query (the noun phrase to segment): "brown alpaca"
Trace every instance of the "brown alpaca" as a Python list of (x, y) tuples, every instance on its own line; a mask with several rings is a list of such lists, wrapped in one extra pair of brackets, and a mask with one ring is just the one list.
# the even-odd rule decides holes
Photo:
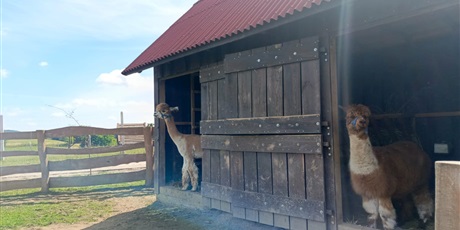
[(427, 154), (415, 143), (406, 141), (394, 143), (386, 146), (378, 147), (372, 147), (367, 131), (371, 113), (368, 107), (361, 105), (353, 105), (347, 108), (346, 124), (350, 140), (350, 159), (349, 164), (351, 175), (352, 186), (355, 192), (363, 197), (363, 207), (369, 215), (368, 220), (371, 227), (376, 228), (377, 219), (379, 214), (382, 221), (384, 229), (393, 229), (396, 225), (396, 213), (392, 203), (392, 198), (402, 198), (408, 195), (412, 196), (420, 218), (425, 222), (433, 215), (433, 202), (428, 189), (428, 183), (431, 167), (431, 162)]
[(191, 179), (192, 188), (191, 191), (196, 191), (198, 184), (198, 169), (194, 162), (194, 159), (200, 159), (203, 155), (203, 151), (201, 147), (201, 135), (184, 134), (180, 133), (177, 129), (171, 112), (180, 110), (176, 107), (169, 107), (169, 105), (165, 103), (161, 103), (156, 106), (156, 111), (154, 114), (155, 117), (165, 120), (168, 132), (171, 138), (174, 142), (177, 147), (179, 152), (183, 158), (182, 177), (182, 190), (186, 190), (188, 186)]

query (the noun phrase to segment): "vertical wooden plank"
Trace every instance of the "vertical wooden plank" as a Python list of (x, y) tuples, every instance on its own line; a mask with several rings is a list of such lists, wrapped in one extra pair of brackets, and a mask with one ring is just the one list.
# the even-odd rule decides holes
[(242, 72), (238, 72), (238, 110), (239, 116), (240, 118), (244, 118), (251, 117), (252, 115), (252, 111), (251, 90), (251, 71), (246, 71)]
[(318, 154), (306, 154), (305, 157), (306, 189), (307, 199), (312, 200), (316, 200), (323, 201), (325, 200), (324, 181), (324, 170), (323, 159), (322, 155)]
[(212, 182), (210, 181), (211, 169), (211, 158), (210, 151), (212, 150), (205, 149), (203, 150), (202, 165), (202, 181), (205, 182)]
[(244, 164), (243, 162), (244, 168), (244, 185), (245, 191), (257, 192), (258, 191), (257, 178), (257, 156), (255, 152), (244, 152)]
[[(305, 180), (305, 175), (304, 154), (288, 154), (288, 169), (289, 197), (300, 199), (306, 199)], [(290, 229), (307, 229), (307, 222), (305, 219), (294, 217), (290, 217)]]
[[(283, 66), (276, 66), (267, 68), (267, 116), (282, 116), (283, 114)], [(287, 159), (285, 153), (272, 153), (272, 193), (275, 195), (287, 197), (288, 196), (287, 177)], [(273, 226), (289, 229), (289, 217), (285, 215), (277, 214), (273, 214)]]
[(209, 92), (208, 97), (209, 95), (208, 101), (209, 105), (208, 110), (208, 120), (214, 120), (218, 119), (218, 85), (217, 81), (211, 81), (213, 82), (209, 82), (208, 89)]
[[(155, 118), (155, 124), (155, 133), (154, 131), (155, 139), (155, 155), (156, 155), (154, 160), (155, 164), (155, 168), (154, 177), (155, 177), (154, 184), (156, 194), (161, 193), (160, 188), (161, 186), (165, 185), (166, 177), (166, 155), (165, 151), (166, 137), (167, 133), (166, 132), (166, 127), (164, 122), (160, 122), (160, 118)], [(156, 77), (157, 81), (154, 82), (158, 83), (153, 85), (159, 86), (157, 90), (155, 87), (155, 92), (158, 92), (156, 104), (166, 101), (166, 89), (164, 80), (157, 80), (162, 74), (155, 72)], [(157, 68), (154, 69), (157, 70)]]
[(230, 163), (229, 152), (227, 151), (220, 151), (220, 175), (221, 179), (220, 183), (223, 187), (224, 186), (230, 187)]
[[(283, 66), (284, 107), (284, 115), (300, 115), (302, 112), (301, 78), (301, 70), (300, 63), (292, 63)], [(288, 152), (287, 157), (288, 179), (289, 197), (301, 199), (305, 199), (305, 174), (303, 154), (289, 154)], [(307, 222), (305, 219), (294, 217), (289, 217), (290, 229), (307, 229)]]
[(251, 221), (258, 222), (259, 220), (259, 212), (256, 210), (251, 209), (247, 208), (246, 209), (246, 215), (245, 219)]
[[(271, 153), (257, 153), (257, 157), (258, 185), (258, 189), (259, 193), (273, 194), (272, 167), (272, 158)], [(259, 222), (268, 225), (274, 225), (274, 220), (273, 213), (261, 211), (259, 211)]]
[(217, 199), (211, 198), (211, 208), (220, 210), (221, 208), (221, 201)]
[[(244, 177), (245, 191), (257, 192), (258, 190), (257, 177), (257, 154), (254, 152), (244, 152), (243, 158), (244, 162), (243, 164), (244, 168)], [(246, 208), (246, 220), (248, 220), (258, 222), (258, 211)]]
[(146, 171), (145, 186), (148, 187), (152, 187), (153, 185), (153, 173), (154, 175), (153, 166), (154, 161), (153, 150), (153, 140), (152, 136), (153, 128), (151, 127), (144, 127), (144, 144), (146, 156)]
[[(331, 105), (330, 103), (331, 111), (331, 116), (330, 114), (332, 133), (332, 147), (330, 147), (324, 151), (324, 155), (328, 155), (325, 161), (323, 158), (324, 164), (330, 164), (329, 167), (330, 175), (335, 176), (331, 179), (327, 178), (328, 183), (334, 183), (332, 188), (326, 185), (325, 181), (325, 188), (333, 190), (334, 200), (326, 202), (328, 210), (333, 210), (335, 216), (327, 216), (329, 225), (335, 226), (336, 220), (343, 220), (342, 187), (342, 168), (341, 166), (342, 162), (340, 159), (343, 153), (340, 150), (341, 146), (339, 128), (334, 128), (339, 126), (340, 121), (339, 116), (339, 98), (338, 87), (337, 56), (337, 46), (336, 48), (337, 37), (330, 39), (329, 60), (330, 58), (330, 73), (329, 75), (330, 79)], [(343, 90), (344, 93), (347, 90)], [(344, 97), (343, 100), (347, 100)], [(332, 158), (330, 161), (328, 158)]]
[[(321, 94), (321, 114), (322, 119), (330, 122), (330, 127), (324, 127), (322, 131), (322, 136), (323, 142), (328, 142), (333, 144), (333, 146), (340, 144), (338, 140), (339, 133), (338, 125), (335, 123), (338, 122), (338, 103), (337, 104), (338, 97), (337, 92), (338, 88), (331, 85), (336, 84), (336, 75), (334, 80), (331, 74), (331, 69), (335, 69), (336, 65), (332, 64), (331, 60), (336, 58), (337, 53), (335, 48), (331, 47), (330, 36), (326, 30), (320, 37), (320, 47), (329, 47), (329, 53), (321, 53), (320, 60)], [(322, 152), (324, 165), (324, 174), (326, 209), (332, 211), (333, 215), (325, 215), (326, 219), (326, 229), (337, 229), (337, 218), (334, 213), (339, 213), (340, 216), (342, 211), (337, 209), (336, 203), (341, 196), (336, 191), (335, 180), (340, 177), (340, 161), (341, 153), (340, 148), (331, 148), (323, 149), (324, 153)], [(334, 137), (338, 137), (333, 139), (331, 133), (333, 133)], [(333, 114), (337, 119), (333, 119)], [(331, 106), (333, 102), (335, 106)], [(334, 167), (336, 163), (337, 168)], [(335, 174), (336, 171), (339, 174)]]
[(211, 208), (211, 198), (209, 198), (202, 196), (202, 201), (203, 207), (207, 208)]
[[(324, 172), (324, 160), (322, 154), (306, 154), (305, 156), (306, 190), (306, 196), (308, 200), (314, 200), (325, 201), (325, 195)], [(326, 223), (310, 220), (308, 220), (308, 224), (307, 229), (326, 229)]]
[(271, 194), (273, 193), (273, 187), (272, 166), (272, 158), (271, 153), (257, 153), (257, 163), (258, 185), (258, 190), (260, 193)]
[(295, 230), (307, 230), (307, 220), (305, 219), (294, 217), (291, 216), (290, 219), (290, 229)]
[(232, 118), (238, 118), (238, 77), (237, 73), (226, 74), (226, 77), (218, 82), (219, 87), (218, 92), (219, 94), (218, 99), (219, 115), (219, 119)]
[(214, 184), (220, 184), (221, 180), (221, 177), (220, 172), (221, 174), (220, 165), (220, 154), (219, 150), (210, 150), (210, 161), (211, 165), (210, 170), (211, 174), (210, 175), (210, 182)]
[(301, 83), (302, 87), (301, 91), (302, 95), (302, 114), (320, 114), (321, 108), (320, 80), (319, 73), (319, 60), (311, 60), (313, 61), (301, 62)]
[(460, 225), (460, 218), (458, 218), (460, 211), (460, 161), (439, 161), (435, 163), (435, 211), (435, 229), (458, 229)]
[(284, 102), (284, 115), (301, 115), (301, 88), (300, 67), (300, 63), (293, 63), (289, 64), (283, 66), (283, 76), (284, 98), (283, 96)]
[(45, 136), (45, 131), (43, 130), (38, 130), (36, 131), (37, 139), (37, 143), (38, 153), (40, 161), (41, 175), (41, 192), (44, 193), (48, 193), (49, 191), (49, 173), (48, 160), (46, 151)]
[(217, 80), (218, 90), (217, 89), (218, 94), (217, 97), (218, 115), (217, 119), (223, 119), (227, 118), (227, 111), (226, 100), (228, 99), (226, 93), (227, 95), (227, 87), (226, 83), (227, 83), (225, 79), (219, 79), (221, 80)]
[(209, 107), (208, 99), (209, 97), (209, 89), (208, 84), (210, 83), (202, 83), (201, 86), (201, 116), (202, 120), (209, 120), (209, 111), (208, 113)]
[(225, 201), (221, 201), (221, 207), (220, 211), (221, 210), (228, 213), (232, 213), (231, 207), (231, 203)]
[(231, 173), (231, 186), (233, 190), (238, 190), (243, 191), (244, 189), (243, 160), (243, 152), (232, 152), (230, 153), (230, 157), (231, 165), (230, 163)]
[(267, 68), (267, 116), (283, 116), (283, 110), (283, 70), (282, 66), (271, 67)]
[[(244, 186), (243, 161), (243, 152), (230, 152), (230, 156), (231, 180), (231, 184), (232, 190), (238, 190), (242, 191), (244, 190)], [(232, 209), (233, 216), (238, 218), (245, 219), (245, 209), (240, 207), (236, 207), (232, 205), (231, 209)]]
[(265, 68), (263, 68), (259, 69), (253, 70), (252, 77), (252, 107), (253, 117), (266, 117), (267, 115), (267, 75), (266, 77), (267, 72)]
[[(285, 153), (272, 153), (273, 187), (273, 195), (284, 197), (288, 197), (288, 188), (287, 165), (287, 157)], [(289, 229), (289, 217), (285, 215), (278, 214), (274, 214), (274, 226)]]
[[(267, 117), (267, 70), (264, 68), (260, 69), (252, 70), (252, 117)], [(263, 175), (258, 175), (257, 184), (263, 186), (258, 188), (259, 192), (263, 192), (265, 193), (272, 194), (272, 184), (271, 155), (268, 153), (257, 153), (257, 158), (256, 162), (257, 166), (257, 172), (263, 173)], [(273, 214), (268, 212), (259, 211), (251, 210), (246, 210), (246, 219), (248, 219), (270, 225), (273, 225)], [(266, 49), (258, 49), (259, 53), (260, 52)]]

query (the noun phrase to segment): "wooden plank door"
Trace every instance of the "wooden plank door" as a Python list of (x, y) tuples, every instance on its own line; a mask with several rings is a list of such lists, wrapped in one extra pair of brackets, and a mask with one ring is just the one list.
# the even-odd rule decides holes
[(201, 125), (202, 145), (205, 150), (203, 162), (202, 195), (210, 207), (229, 212), (237, 217), (266, 224), (289, 229), (326, 229), (325, 218), (325, 190), (323, 148), (321, 120), (321, 87), (319, 49), (319, 37), (313, 37), (227, 55), (223, 64), (204, 69), (200, 72), (202, 89), (202, 118)]

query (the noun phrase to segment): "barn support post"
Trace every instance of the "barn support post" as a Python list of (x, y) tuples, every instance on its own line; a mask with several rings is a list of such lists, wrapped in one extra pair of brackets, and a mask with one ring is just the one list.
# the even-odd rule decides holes
[(152, 187), (153, 183), (154, 167), (153, 168), (154, 154), (153, 150), (154, 144), (152, 134), (153, 129), (149, 126), (145, 127), (144, 128), (144, 141), (146, 157), (146, 171), (145, 186), (148, 187)]
[(460, 161), (437, 161), (435, 164), (435, 189), (436, 187), (435, 196), (435, 229), (457, 229), (460, 225), (460, 219), (457, 217), (460, 212)]
[(36, 131), (37, 137), (37, 143), (38, 153), (40, 161), (41, 174), (41, 192), (44, 193), (48, 193), (49, 191), (49, 173), (48, 160), (46, 151), (45, 136), (45, 131), (43, 130), (38, 130)]

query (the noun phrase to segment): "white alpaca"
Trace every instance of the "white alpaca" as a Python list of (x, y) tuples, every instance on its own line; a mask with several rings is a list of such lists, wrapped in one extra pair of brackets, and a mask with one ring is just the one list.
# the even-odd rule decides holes
[(191, 191), (196, 191), (198, 184), (198, 169), (194, 162), (194, 159), (200, 159), (203, 155), (203, 151), (201, 147), (201, 136), (192, 134), (183, 134), (178, 131), (175, 124), (174, 119), (171, 113), (174, 111), (179, 111), (178, 107), (169, 107), (169, 105), (165, 103), (161, 103), (156, 106), (156, 111), (154, 114), (155, 117), (165, 120), (168, 132), (171, 138), (174, 142), (177, 147), (179, 152), (183, 158), (182, 177), (182, 190), (186, 190), (188, 186), (191, 179), (192, 188)]

